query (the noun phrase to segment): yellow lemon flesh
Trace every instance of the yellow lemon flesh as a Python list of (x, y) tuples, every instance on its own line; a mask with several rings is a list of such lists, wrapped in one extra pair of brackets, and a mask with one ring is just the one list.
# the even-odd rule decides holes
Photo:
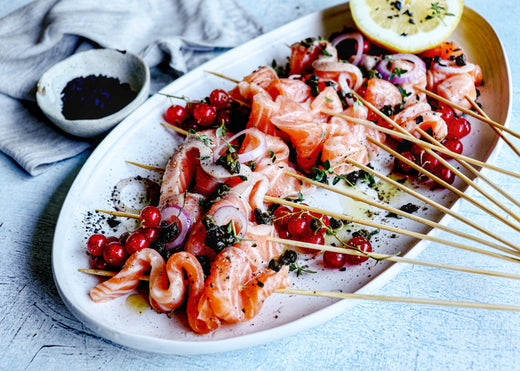
[(393, 51), (407, 53), (417, 53), (434, 47), (445, 41), (457, 26), (463, 13), (464, 5), (464, 0), (441, 0), (435, 1), (421, 0), (350, 0), (350, 8), (353, 19), (360, 31), (372, 41)]

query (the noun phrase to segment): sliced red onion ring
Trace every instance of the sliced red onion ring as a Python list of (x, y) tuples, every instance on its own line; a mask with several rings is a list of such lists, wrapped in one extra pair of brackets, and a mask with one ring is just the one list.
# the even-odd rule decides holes
[(342, 42), (346, 40), (352, 39), (356, 41), (357, 45), (356, 46), (356, 53), (353, 58), (350, 62), (355, 65), (359, 64), (363, 55), (364, 45), (364, 38), (360, 32), (351, 32), (342, 34), (334, 38), (330, 43), (335, 47)]
[[(338, 82), (342, 90), (347, 94), (351, 92), (351, 89), (348, 83), (348, 82), (347, 78), (351, 78), (349, 74), (347, 73), (341, 73), (338, 78)], [(345, 99), (347, 104), (351, 107), (354, 103), (353, 97), (347, 97)]]
[[(402, 84), (410, 82), (415, 80), (422, 74), (426, 73), (426, 66), (423, 60), (417, 56), (412, 54), (402, 53), (390, 55), (391, 59), (387, 59), (385, 58), (378, 64), (377, 69), (383, 78), (393, 83)], [(393, 72), (389, 68), (389, 64), (393, 61), (397, 60), (405, 60), (413, 63), (413, 68), (399, 76), (394, 76), (390, 78)]]
[(475, 65), (472, 63), (467, 62), (466, 65), (462, 66), (454, 66), (450, 65), (451, 61), (443, 60), (433, 64), (432, 68), (445, 73), (450, 74), (454, 74), (467, 73), (472, 71), (475, 69)]
[(217, 209), (213, 215), (216, 225), (220, 226), (225, 225), (231, 221), (235, 222), (234, 223), (236, 232), (238, 237), (244, 237), (247, 231), (248, 221), (246, 215), (240, 211), (237, 207), (231, 206), (223, 206)]
[(169, 250), (178, 247), (182, 245), (193, 223), (188, 213), (182, 208), (178, 206), (169, 206), (161, 211), (161, 221), (165, 221), (170, 224), (178, 220), (179, 222), (178, 224), (180, 229), (179, 233), (175, 239), (165, 244), (165, 249)]
[(222, 150), (230, 143), (237, 138), (243, 135), (248, 134), (253, 135), (258, 141), (258, 146), (253, 149), (252, 150), (238, 155), (238, 161), (241, 163), (245, 163), (249, 161), (254, 160), (266, 153), (267, 149), (267, 142), (264, 135), (260, 131), (252, 129), (246, 129), (239, 132), (230, 138), (225, 142), (219, 145), (214, 151), (213, 157), (213, 161), (216, 162), (221, 155)]
[[(160, 188), (157, 183), (147, 178), (139, 177), (130, 177), (122, 179), (114, 186), (111, 197), (114, 206), (117, 211), (135, 214), (138, 214), (145, 206), (158, 204)], [(126, 201), (125, 198), (127, 192), (130, 195)], [(133, 201), (133, 204), (128, 204)]]

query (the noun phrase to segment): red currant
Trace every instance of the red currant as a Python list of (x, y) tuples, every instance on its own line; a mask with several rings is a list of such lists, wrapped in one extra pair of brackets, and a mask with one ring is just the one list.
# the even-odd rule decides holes
[(142, 232), (146, 237), (150, 243), (154, 242), (159, 236), (160, 231), (159, 228), (147, 227), (142, 229)]
[(340, 268), (344, 266), (347, 260), (347, 255), (345, 254), (329, 251), (325, 251), (323, 255), (323, 259), (324, 265), (328, 268)]
[(298, 237), (304, 235), (310, 231), (309, 218), (305, 216), (308, 214), (295, 214), (290, 217), (287, 223), (287, 229), (289, 233), (293, 236)]
[[(361, 236), (356, 236), (358, 237), (354, 237), (347, 242), (347, 245), (358, 251), (367, 252), (372, 252), (372, 247), (370, 242), (365, 238)], [(355, 265), (360, 264), (368, 260), (368, 257), (366, 256), (346, 255), (346, 262), (351, 265)]]
[(279, 206), (281, 207), (276, 208), (273, 213), (275, 225), (279, 228), (286, 227), (289, 219), (290, 217), (291, 211), (288, 207), (284, 206)]
[(221, 89), (215, 89), (210, 93), (209, 98), (210, 104), (218, 109), (218, 108), (222, 108), (226, 107), (229, 103), (230, 102), (230, 98), (227, 92)]
[[(303, 236), (299, 238), (299, 241), (314, 244), (320, 245), (324, 245), (325, 241), (325, 236), (321, 233), (311, 233)], [(315, 254), (319, 253), (319, 250), (309, 248), (299, 247), (299, 248), (303, 253), (310, 254)]]
[(223, 125), (227, 127), (228, 129), (230, 126), (231, 120), (230, 113), (227, 111), (229, 110), (220, 110), (217, 112), (216, 121), (219, 126)]
[(120, 239), (114, 236), (109, 236), (111, 237), (107, 237), (106, 244), (107, 246), (109, 243), (116, 242), (120, 242)]
[(188, 118), (189, 114), (188, 110), (184, 107), (179, 105), (171, 105), (166, 111), (164, 117), (167, 122), (173, 125), (177, 125), (181, 124)]
[(103, 251), (105, 247), (107, 239), (104, 235), (100, 234), (95, 234), (91, 236), (90, 236), (87, 242), (87, 248), (90, 254), (94, 256), (99, 256), (103, 254)]
[(423, 152), (421, 156), (418, 160), (419, 161), (419, 165), (424, 169), (429, 172), (433, 172), (435, 168), (439, 165), (439, 160), (431, 154), (426, 152)]
[(161, 213), (159, 209), (157, 207), (153, 206), (147, 206), (141, 210), (139, 218), (143, 226), (148, 227), (157, 227), (160, 225), (161, 219)]
[(106, 245), (103, 255), (105, 261), (112, 266), (119, 266), (123, 264), (127, 258), (127, 254), (125, 249), (121, 243), (117, 242), (111, 242)]
[(471, 125), (465, 118), (459, 117), (460, 118), (455, 118), (447, 122), (448, 126), (448, 132), (446, 138), (449, 139), (460, 139), (468, 135), (471, 131)]
[[(412, 172), (413, 168), (413, 167), (403, 161), (399, 159), (395, 159), (393, 170), (396, 172), (405, 174), (408, 173)], [(415, 162), (415, 158), (413, 154), (411, 152), (407, 151), (400, 154), (405, 158), (410, 161)]]
[(441, 113), (441, 117), (447, 122), (453, 119), (454, 117), (454, 113), (452, 109), (448, 106), (443, 105), (438, 108), (437, 112)]
[(193, 117), (196, 123), (201, 126), (210, 126), (215, 121), (216, 115), (216, 108), (206, 103), (196, 103), (193, 108)]
[(289, 239), (290, 237), (288, 230), (284, 227), (282, 228), (277, 229), (278, 233), (280, 238), (285, 239)]
[(145, 234), (142, 231), (138, 230), (130, 235), (126, 241), (125, 248), (128, 254), (132, 255), (135, 252), (149, 247), (149, 241)]
[(440, 166), (435, 170), (435, 175), (445, 182), (449, 184), (453, 183), (455, 179), (455, 175), (452, 171), (452, 170), (444, 166)]
[(106, 269), (108, 264), (107, 263), (104, 259), (103, 256), (92, 256), (90, 262), (90, 264), (91, 268), (95, 269), (104, 270)]
[[(460, 140), (456, 139), (445, 139), (442, 143), (446, 148), (452, 152), (459, 154), (463, 153), (463, 145)], [(444, 154), (442, 156), (447, 159), (451, 159), (451, 156)]]

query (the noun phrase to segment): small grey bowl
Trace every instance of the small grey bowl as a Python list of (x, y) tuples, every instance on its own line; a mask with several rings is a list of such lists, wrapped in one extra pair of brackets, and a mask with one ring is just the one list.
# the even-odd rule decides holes
[[(37, 85), (36, 99), (41, 110), (54, 124), (66, 132), (78, 137), (93, 138), (105, 133), (111, 129), (138, 107), (148, 98), (150, 87), (150, 73), (148, 67), (141, 57), (131, 53), (110, 49), (95, 49), (75, 54), (54, 65), (43, 74)], [(128, 83), (133, 91), (137, 93), (136, 98), (116, 113), (98, 119), (90, 119), (68, 120), (62, 115), (62, 105), (61, 93), (69, 81), (79, 77), (85, 77), (92, 75), (102, 75), (108, 77), (118, 78), (121, 83)]]

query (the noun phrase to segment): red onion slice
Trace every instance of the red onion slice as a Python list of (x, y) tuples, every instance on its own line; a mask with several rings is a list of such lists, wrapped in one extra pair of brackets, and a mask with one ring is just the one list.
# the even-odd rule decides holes
[(178, 247), (182, 245), (193, 223), (188, 213), (182, 208), (178, 206), (169, 206), (161, 211), (161, 221), (164, 221), (168, 223), (168, 225), (178, 220), (179, 229), (180, 229), (179, 233), (175, 239), (165, 244), (165, 249), (169, 250)]
[(252, 150), (238, 155), (238, 161), (241, 163), (245, 163), (256, 159), (266, 153), (267, 149), (267, 142), (263, 133), (258, 130), (250, 129), (246, 129), (239, 132), (218, 146), (214, 151), (213, 157), (213, 161), (216, 162), (221, 155), (222, 150), (230, 143), (242, 135), (249, 134), (255, 137), (258, 141), (258, 145)]
[[(402, 53), (397, 54), (389, 55), (390, 59), (385, 58), (378, 64), (377, 69), (383, 78), (393, 83), (400, 84), (408, 83), (413, 81), (417, 79), (420, 75), (426, 73), (426, 66), (423, 60), (417, 56), (412, 54)], [(390, 78), (393, 72), (389, 68), (389, 64), (393, 61), (397, 60), (405, 60), (413, 63), (413, 68), (404, 73), (399, 76), (394, 76)]]
[(233, 221), (235, 228), (236, 234), (240, 237), (244, 237), (247, 231), (248, 220), (245, 214), (240, 211), (237, 207), (231, 206), (223, 206), (217, 209), (213, 215), (216, 225), (220, 226), (225, 225), (231, 221)]
[(351, 32), (342, 34), (334, 38), (331, 42), (332, 46), (336, 47), (343, 41), (351, 39), (356, 41), (356, 53), (353, 58), (350, 62), (355, 65), (359, 64), (363, 55), (364, 45), (364, 38), (360, 32)]
[(451, 74), (469, 73), (475, 69), (475, 65), (472, 63), (466, 63), (466, 65), (462, 66), (456, 66), (450, 65), (451, 61), (446, 60), (442, 60), (437, 63), (432, 64), (432, 68), (444, 73)]

